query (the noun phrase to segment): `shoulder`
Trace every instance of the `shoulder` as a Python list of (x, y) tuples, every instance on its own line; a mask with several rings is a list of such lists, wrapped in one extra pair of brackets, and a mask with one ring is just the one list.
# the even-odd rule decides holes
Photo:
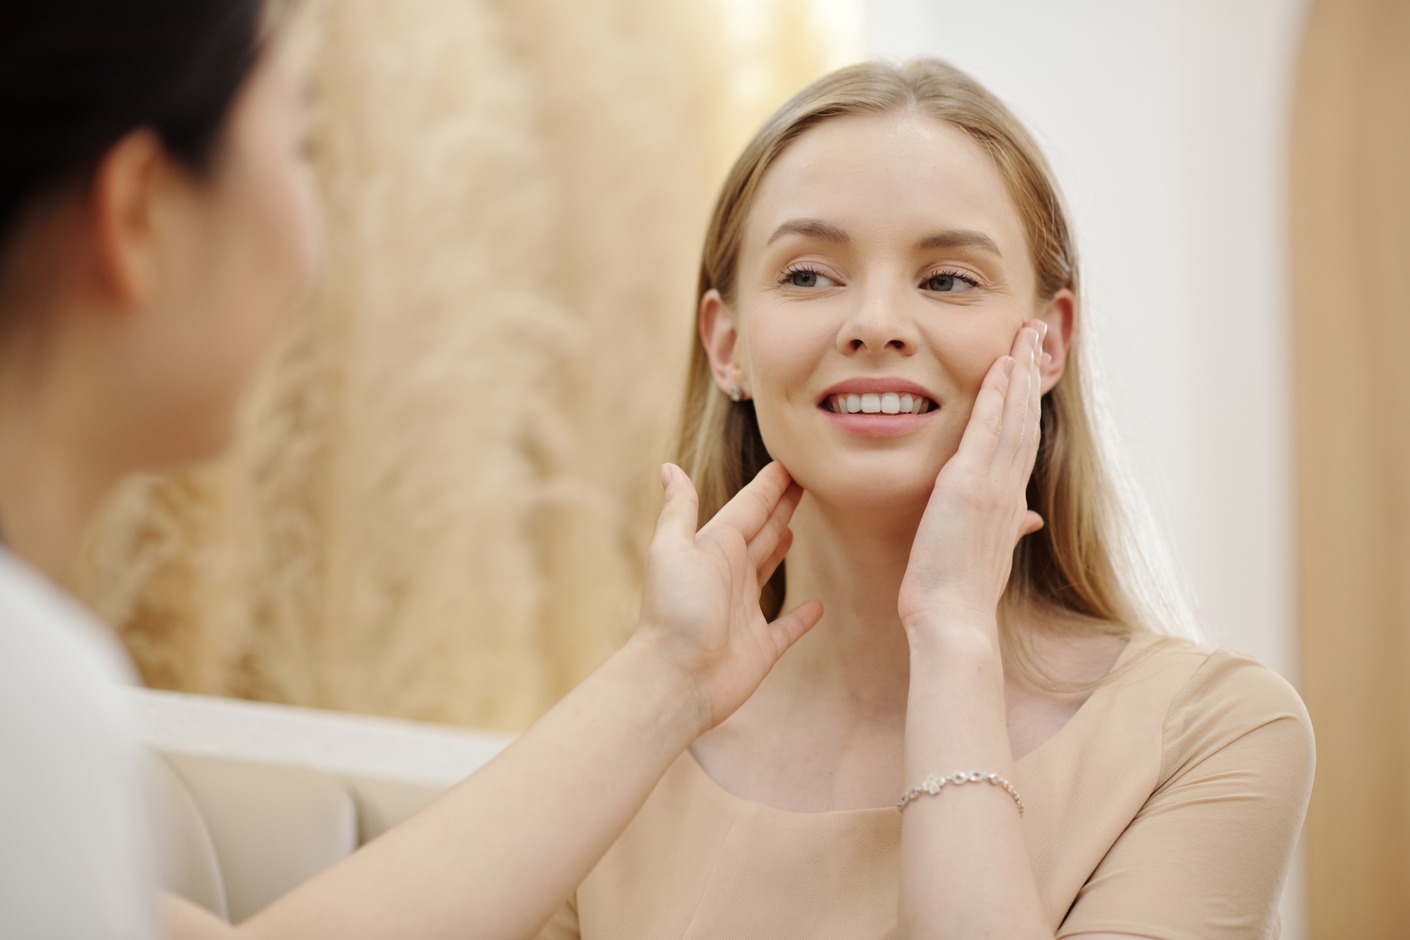
[(11, 863), (0, 878), (0, 907), (19, 936), (154, 936), (150, 899), (153, 888), (151, 833), (141, 788), (142, 758), (133, 715), (121, 687), (132, 675), (116, 641), (86, 611), (12, 557), (0, 551), (0, 713), (0, 749), (13, 773), (0, 773), (0, 831), (5, 833), (5, 857)]
[(8, 676), (7, 687), (66, 681), (89, 689), (134, 682), (133, 670), (115, 637), (78, 603), (8, 553), (0, 549), (0, 639), (0, 669)]
[[(11, 756), (28, 746), (33, 752), (72, 763), (99, 762), (136, 749), (135, 724), (123, 688), (133, 683), (133, 671), (116, 639), (82, 607), (6, 552), (0, 552), (0, 708), (8, 716), (24, 716), (0, 725), (0, 738)], [(63, 742), (62, 748), (53, 748), (54, 741)]]
[(1309, 786), (1316, 753), (1311, 721), (1301, 697), (1285, 678), (1247, 654), (1225, 648), (1208, 648), (1174, 638), (1161, 638), (1149, 643), (1144, 661), (1134, 668), (1164, 677), (1171, 694), (1165, 709), (1162, 738), (1165, 777), (1174, 777), (1213, 755), (1236, 750), (1247, 763), (1249, 773), (1273, 769), (1295, 787)]
[(1220, 727), (1248, 730), (1253, 726), (1279, 721), (1286, 721), (1310, 730), (1311, 723), (1299, 694), (1285, 678), (1247, 654), (1227, 648), (1208, 648), (1177, 638), (1161, 637), (1147, 642), (1145, 651), (1137, 653), (1138, 668), (1179, 682), (1169, 682), (1173, 692), (1167, 711), (1167, 733), (1177, 735), (1188, 733), (1200, 727)]
[(0, 723), (0, 750), (29, 772), (0, 779), (0, 790), (32, 786), (38, 794), (55, 787), (81, 789), (129, 787), (140, 766), (137, 724), (124, 688), (132, 683), (132, 670), (115, 638), (81, 607), (14, 558), (0, 552), (0, 712), (12, 719)]
[(1247, 654), (1226, 648), (1204, 649), (1192, 646), (1198, 653), (1199, 664), (1184, 685), (1172, 706), (1172, 713), (1190, 718), (1198, 714), (1235, 720), (1289, 718), (1310, 726), (1305, 707), (1298, 693), (1285, 678)]

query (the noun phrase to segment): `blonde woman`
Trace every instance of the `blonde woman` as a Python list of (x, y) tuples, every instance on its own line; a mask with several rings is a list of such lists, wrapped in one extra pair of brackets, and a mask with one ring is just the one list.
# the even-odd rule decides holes
[(728, 176), (706, 236), (699, 286), (698, 340), (684, 408), (681, 462), (699, 485), (704, 512), (720, 506), (772, 457), (785, 465), (806, 494), (794, 517), (792, 554), (764, 593), (766, 611), (820, 597), (827, 613), (736, 714), (699, 739), (668, 773), (636, 819), (542, 936), (553, 938), (772, 937), (847, 938), (1245, 938), (1277, 935), (1277, 902), (1309, 795), (1314, 757), (1311, 727), (1299, 697), (1280, 677), (1248, 658), (1174, 637), (1175, 594), (1128, 523), (1092, 417), (1075, 246), (1050, 172), (1032, 139), (1000, 102), (966, 75), (936, 60), (857, 65), (824, 77), (783, 106), (754, 137)]

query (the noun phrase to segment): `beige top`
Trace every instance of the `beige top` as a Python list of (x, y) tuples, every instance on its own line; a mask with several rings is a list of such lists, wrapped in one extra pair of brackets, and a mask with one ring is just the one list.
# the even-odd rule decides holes
[[(1279, 675), (1242, 655), (1144, 635), (1129, 642), (1113, 674), (1057, 733), (1017, 762), (1013, 782), (1025, 801), (1024, 831), (1046, 919), (1058, 937), (1094, 931), (1124, 932), (1171, 940), (1277, 937), (1277, 902), (1310, 794), (1315, 753), (1310, 721), (1298, 695)], [(736, 797), (715, 783), (688, 752), (672, 766), (632, 824), (541, 935), (541, 940), (616, 940), (684, 938), (790, 938), (868, 940), (897, 936), (900, 815), (894, 807), (813, 813), (786, 812)]]

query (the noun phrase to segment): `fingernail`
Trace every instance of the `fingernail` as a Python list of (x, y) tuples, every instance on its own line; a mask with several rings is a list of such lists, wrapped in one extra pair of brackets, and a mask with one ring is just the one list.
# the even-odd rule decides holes
[(663, 488), (668, 488), (671, 477), (671, 469), (669, 464), (663, 464), (661, 467), (661, 479)]
[(1008, 376), (1012, 374), (1016, 365), (1016, 360), (1012, 357), (1007, 357), (1003, 367), (1005, 375)]
[(1041, 364), (1045, 369), (1052, 362), (1052, 358), (1051, 354), (1045, 352), (1042, 356), (1042, 360)]

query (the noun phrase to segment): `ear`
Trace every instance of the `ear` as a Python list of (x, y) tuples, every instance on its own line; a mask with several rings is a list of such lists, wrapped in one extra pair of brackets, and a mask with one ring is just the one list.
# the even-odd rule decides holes
[(157, 278), (159, 270), (158, 206), (159, 190), (169, 169), (169, 161), (159, 139), (151, 131), (139, 130), (128, 134), (109, 149), (95, 171), (89, 197), (89, 205), (98, 288), (123, 307), (144, 306), (158, 289)]
[(1042, 391), (1044, 395), (1053, 389), (1064, 374), (1067, 355), (1075, 328), (1076, 300), (1071, 290), (1064, 288), (1055, 294), (1046, 306), (1039, 319), (1046, 323), (1048, 328), (1043, 343), (1043, 351), (1051, 356), (1051, 360), (1042, 372)]
[(737, 387), (747, 398), (748, 390), (744, 381), (744, 369), (737, 355), (739, 335), (733, 311), (725, 303), (717, 289), (711, 289), (701, 297), (699, 312), (699, 326), (701, 342), (710, 360), (712, 373), (718, 386), (727, 394)]

